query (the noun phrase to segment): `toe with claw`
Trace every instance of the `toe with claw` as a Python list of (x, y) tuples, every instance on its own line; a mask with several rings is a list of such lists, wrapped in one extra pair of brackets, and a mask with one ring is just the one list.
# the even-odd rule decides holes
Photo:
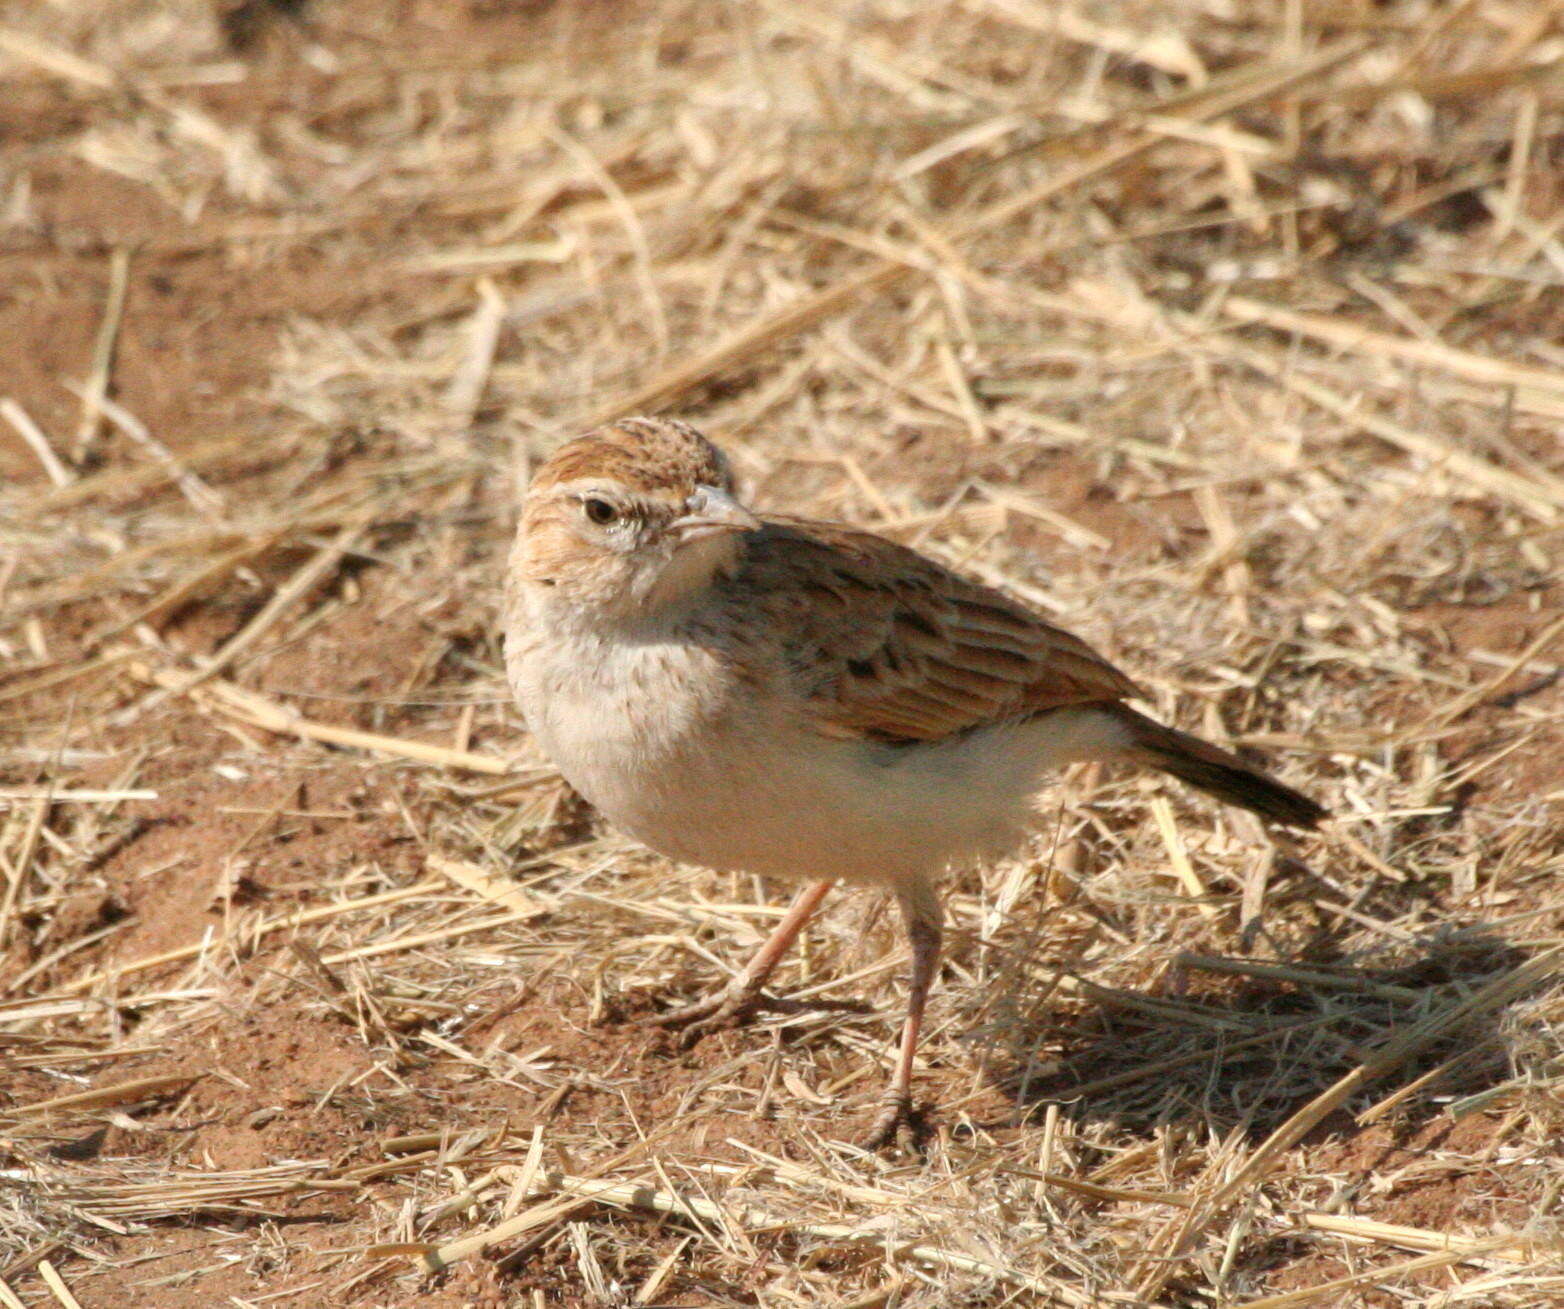
[(656, 1026), (671, 1029), (681, 1029), (679, 1044), (681, 1049), (689, 1049), (706, 1035), (741, 1025), (751, 1019), (765, 1006), (765, 995), (759, 989), (741, 988), (725, 988), (691, 1004), (673, 1010), (652, 1019)]
[(908, 1092), (887, 1094), (882, 1109), (862, 1141), (863, 1148), (870, 1152), (876, 1152), (896, 1144), (902, 1127), (906, 1127), (915, 1150), (921, 1146), (926, 1130), (922, 1115), (915, 1109)]

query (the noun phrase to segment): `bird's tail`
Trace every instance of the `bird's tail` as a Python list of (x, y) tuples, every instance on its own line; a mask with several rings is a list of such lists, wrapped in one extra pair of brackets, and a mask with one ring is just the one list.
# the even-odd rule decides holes
[(1160, 724), (1123, 704), (1112, 705), (1112, 712), (1129, 737), (1124, 753), (1129, 760), (1164, 772), (1227, 803), (1237, 805), (1282, 824), (1313, 829), (1329, 813), (1321, 805), (1223, 749), (1197, 737)]

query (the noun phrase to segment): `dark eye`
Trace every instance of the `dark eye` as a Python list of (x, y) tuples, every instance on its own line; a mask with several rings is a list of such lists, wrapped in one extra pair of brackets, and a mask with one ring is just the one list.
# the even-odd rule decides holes
[(583, 509), (587, 517), (593, 524), (606, 525), (613, 523), (620, 516), (614, 505), (604, 499), (593, 497), (583, 500)]

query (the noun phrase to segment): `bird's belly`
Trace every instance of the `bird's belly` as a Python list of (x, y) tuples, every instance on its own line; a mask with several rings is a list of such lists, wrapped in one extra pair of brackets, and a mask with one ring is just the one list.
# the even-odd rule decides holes
[(970, 759), (935, 750), (900, 751), (779, 730), (759, 733), (747, 725), (704, 732), (701, 739), (649, 759), (638, 745), (604, 732), (557, 757), (563, 772), (614, 826), (670, 858), (715, 868), (800, 879), (831, 877), (857, 882), (891, 883), (940, 871), (946, 866), (1014, 848), (1029, 827), (1037, 775), (997, 779), (980, 775), (983, 756)]

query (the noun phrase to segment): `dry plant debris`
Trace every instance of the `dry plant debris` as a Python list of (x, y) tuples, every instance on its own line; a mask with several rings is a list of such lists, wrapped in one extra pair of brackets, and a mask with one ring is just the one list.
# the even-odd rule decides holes
[[(89, 0), (0, 6), (0, 1004), (0, 1304), (612, 1305), (1540, 1306), (1564, 1302), (1560, 1073), (1564, 842), (1564, 13), (1528, 0), (1230, 3), (1080, 0), (642, 1)], [(665, 864), (601, 828), (534, 753), (506, 701), (494, 615), (519, 476), (556, 441), (601, 417), (654, 408), (688, 417), (726, 441), (759, 503), (862, 522), (998, 583), (1087, 636), (1154, 690), (1161, 713), (1265, 753), (1341, 816), (1319, 841), (1274, 844), (1242, 817), (1091, 769), (1061, 780), (1026, 856), (954, 879), (951, 948), (923, 1051), (940, 1127), (926, 1157), (866, 1158), (847, 1146), (892, 1053), (902, 947), (875, 897), (842, 895), (784, 973), (795, 1006), (678, 1056), (641, 1020), (735, 968), (775, 919), (784, 890)]]

